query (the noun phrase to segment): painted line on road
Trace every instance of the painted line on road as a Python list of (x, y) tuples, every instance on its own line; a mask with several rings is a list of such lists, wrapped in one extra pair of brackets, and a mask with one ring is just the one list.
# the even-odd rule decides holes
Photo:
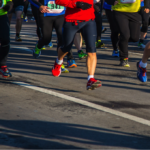
[(54, 91), (39, 87), (28, 84), (24, 82), (19, 82), (15, 81), (17, 82), (12, 82), (13, 84), (17, 84), (17, 85), (31, 89), (37, 91), (47, 94), (57, 97), (70, 101), (86, 106), (108, 113), (114, 115), (127, 119), (131, 120), (132, 121), (139, 122), (137, 123), (143, 124), (149, 126), (150, 126), (150, 121), (142, 118), (131, 115), (115, 110), (99, 105), (89, 102), (88, 101), (73, 97), (63, 94), (55, 92)]

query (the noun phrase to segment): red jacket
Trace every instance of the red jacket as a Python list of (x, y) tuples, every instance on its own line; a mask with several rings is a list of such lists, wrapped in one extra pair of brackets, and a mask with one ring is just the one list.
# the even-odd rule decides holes
[(77, 20), (81, 21), (79, 20), (83, 21), (82, 20), (86, 21), (93, 20), (95, 19), (95, 17), (93, 5), (93, 0), (81, 0), (83, 3), (84, 2), (91, 4), (92, 4), (92, 7), (89, 9), (85, 10), (79, 9), (81, 8), (76, 8), (76, 2), (80, 1), (80, 0), (59, 0), (55, 0), (55, 3), (58, 5), (65, 6), (66, 8), (65, 17), (65, 21), (68, 22), (76, 22)]

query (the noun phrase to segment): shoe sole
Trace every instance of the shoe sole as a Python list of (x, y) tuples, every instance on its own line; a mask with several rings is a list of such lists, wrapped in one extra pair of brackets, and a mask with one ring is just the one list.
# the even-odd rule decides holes
[(78, 66), (74, 64), (70, 66), (66, 66), (69, 68), (76, 68)]
[(2, 75), (3, 78), (7, 78), (12, 77), (12, 75), (6, 76), (4, 76), (1, 72), (0, 75)]
[(93, 90), (102, 86), (101, 82), (99, 81), (96, 82), (89, 87), (87, 87), (87, 90)]

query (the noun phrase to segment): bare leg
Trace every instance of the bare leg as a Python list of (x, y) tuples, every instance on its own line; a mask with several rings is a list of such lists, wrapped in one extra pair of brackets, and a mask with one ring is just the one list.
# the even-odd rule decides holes
[(94, 75), (96, 67), (97, 61), (97, 57), (96, 53), (87, 53), (88, 57), (87, 55), (87, 67), (88, 75)]
[(144, 53), (142, 58), (142, 62), (145, 63), (146, 63), (148, 59), (150, 56), (150, 42), (148, 42), (144, 50)]
[(64, 51), (63, 53), (60, 47), (58, 50), (58, 60), (63, 60), (63, 59), (67, 54), (69, 52), (64, 53)]
[(142, 32), (141, 31), (140, 38), (140, 39), (144, 40), (144, 39), (147, 34), (148, 33)]
[(19, 34), (21, 30), (22, 24), (22, 18), (21, 20), (22, 11), (16, 11), (16, 33), (18, 33)]

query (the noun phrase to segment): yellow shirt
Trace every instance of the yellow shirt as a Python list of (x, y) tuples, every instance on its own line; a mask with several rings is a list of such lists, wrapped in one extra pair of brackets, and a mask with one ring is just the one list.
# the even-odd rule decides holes
[[(7, 14), (7, 11), (5, 11), (2, 9), (0, 9), (0, 16)], [(6, 5), (7, 3), (8, 2), (13, 0), (2, 0), (3, 4)]]
[(112, 10), (123, 12), (134, 13), (134, 12), (138, 12), (140, 10), (140, 6), (141, 0), (136, 0), (136, 2), (132, 3), (128, 3), (124, 4), (119, 1), (121, 0), (118, 0), (118, 4), (114, 6), (112, 6)]

